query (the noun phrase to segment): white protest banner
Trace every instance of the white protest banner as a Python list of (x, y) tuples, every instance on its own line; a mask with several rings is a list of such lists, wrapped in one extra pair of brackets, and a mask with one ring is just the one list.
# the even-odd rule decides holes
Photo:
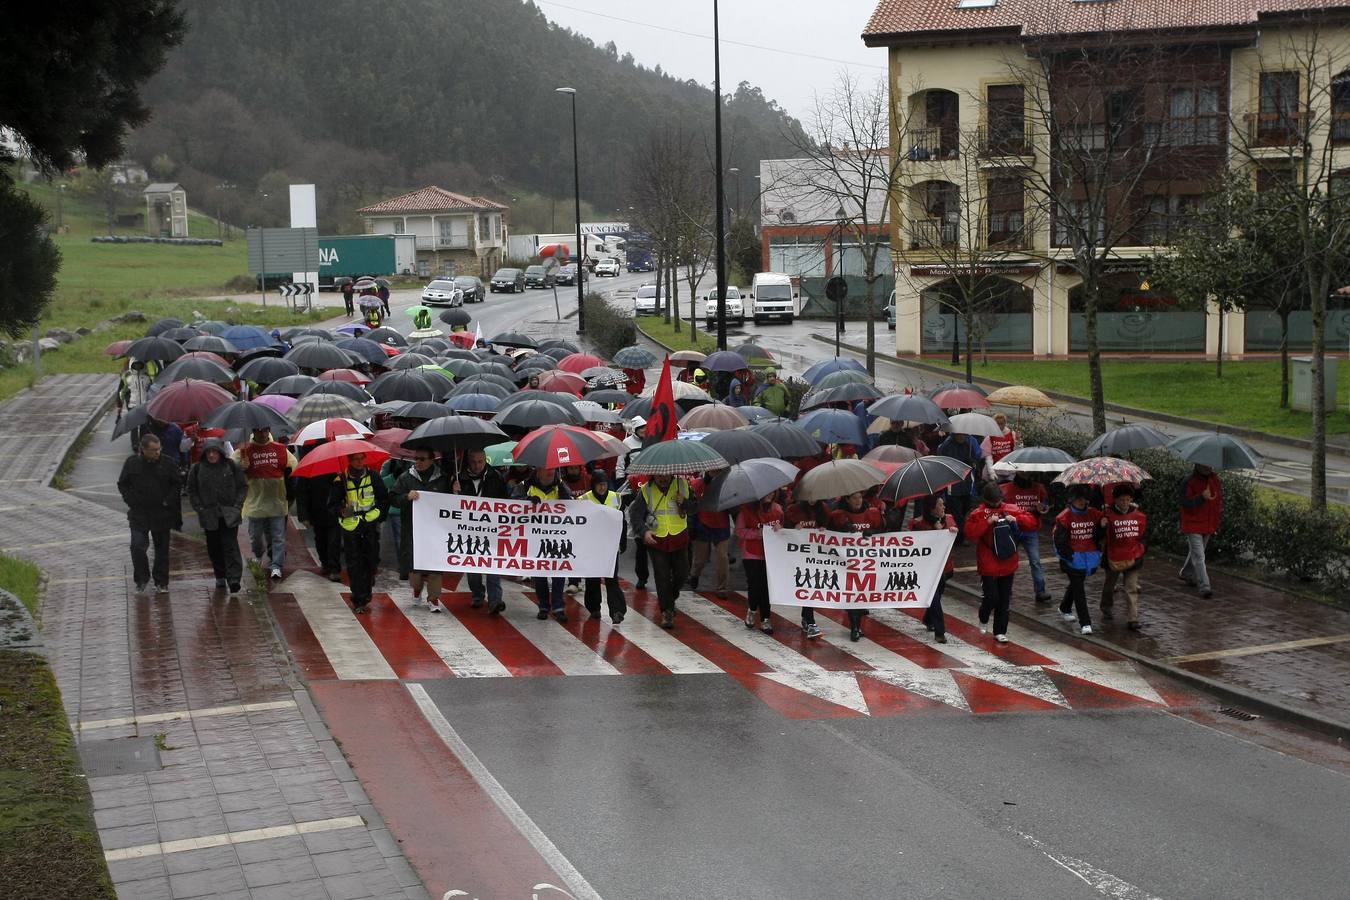
[(489, 574), (553, 577), (604, 577), (613, 576), (623, 520), (621, 511), (584, 501), (529, 502), (427, 492), (421, 492), (413, 504), (413, 569), (428, 571), (461, 571)]
[(847, 609), (891, 607), (924, 608), (930, 604), (955, 538), (947, 530), (885, 533), (867, 536), (821, 530), (765, 529), (763, 533), (770, 602), (775, 605)]

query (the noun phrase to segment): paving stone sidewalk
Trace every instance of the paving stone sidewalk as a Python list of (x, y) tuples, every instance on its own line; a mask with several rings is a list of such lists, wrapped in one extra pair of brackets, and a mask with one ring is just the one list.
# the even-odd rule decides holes
[[(1285, 591), (1225, 574), (1212, 564), (1209, 569), (1214, 596), (1206, 600), (1177, 577), (1179, 563), (1168, 556), (1151, 555), (1141, 571), (1141, 632), (1126, 629), (1123, 592), (1118, 588), (1114, 606), (1115, 620), (1107, 623), (1101, 616), (1099, 604), (1103, 576), (1098, 572), (1087, 581), (1087, 592), (1096, 640), (1239, 689), (1289, 709), (1331, 719), (1350, 729), (1350, 612)], [(1067, 580), (1058, 567), (1046, 527), (1040, 543), (1051, 603), (1035, 604), (1030, 571), (1024, 558), (1014, 581), (1013, 608), (1067, 634), (1079, 631), (1060, 620), (1058, 608)], [(980, 591), (973, 548), (956, 548), (957, 571), (953, 583), (974, 594)]]
[(260, 604), (217, 596), (203, 544), (174, 534), (170, 596), (135, 597), (130, 583), (127, 527), (124, 514), (48, 487), (67, 448), (113, 394), (116, 376), (54, 375), (0, 406), (0, 479), (7, 497), (0, 504), (0, 550), (32, 560), (49, 576), (41, 612), (43, 636), (86, 769), (100, 835), (119, 896), (130, 898), (423, 898), (428, 895), (335, 745), (299, 684)]

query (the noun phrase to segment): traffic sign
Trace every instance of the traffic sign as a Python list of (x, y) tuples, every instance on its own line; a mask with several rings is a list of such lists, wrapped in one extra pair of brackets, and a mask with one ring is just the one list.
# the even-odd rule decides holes
[(282, 297), (291, 297), (295, 296), (308, 295), (313, 292), (313, 286), (309, 283), (304, 283), (296, 284), (282, 284), (279, 289)]
[(828, 299), (833, 302), (840, 303), (847, 297), (848, 287), (846, 280), (841, 276), (834, 276), (827, 281), (825, 292)]

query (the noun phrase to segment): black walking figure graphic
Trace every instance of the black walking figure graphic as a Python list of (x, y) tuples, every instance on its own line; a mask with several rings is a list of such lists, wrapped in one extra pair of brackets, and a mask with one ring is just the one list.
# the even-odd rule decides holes
[(891, 591), (900, 590), (902, 586), (899, 572), (892, 570), (888, 574), (884, 589), (886, 591)]
[(459, 553), (463, 545), (463, 539), (462, 535), (456, 534), (449, 534), (447, 537), (447, 553), (451, 554), (455, 554)]
[(824, 587), (833, 590), (839, 590), (839, 585), (838, 572), (835, 570), (830, 570), (826, 575)]
[(562, 558), (574, 558), (575, 554), (573, 550), (573, 545), (571, 539), (564, 539), (561, 543), (560, 554)]
[(801, 569), (799, 566), (794, 573), (794, 586), (798, 588), (809, 586), (811, 579), (811, 572)]
[(475, 537), (473, 550), (476, 555), (486, 555), (491, 553), (491, 540), (486, 536)]

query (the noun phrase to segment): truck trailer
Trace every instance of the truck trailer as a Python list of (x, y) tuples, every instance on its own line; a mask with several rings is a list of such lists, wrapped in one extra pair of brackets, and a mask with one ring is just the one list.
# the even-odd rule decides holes
[(417, 273), (416, 236), (410, 235), (369, 234), (365, 235), (319, 236), (320, 269), (319, 274), (320, 289), (332, 290), (335, 277), (387, 276), (401, 274), (413, 274)]

